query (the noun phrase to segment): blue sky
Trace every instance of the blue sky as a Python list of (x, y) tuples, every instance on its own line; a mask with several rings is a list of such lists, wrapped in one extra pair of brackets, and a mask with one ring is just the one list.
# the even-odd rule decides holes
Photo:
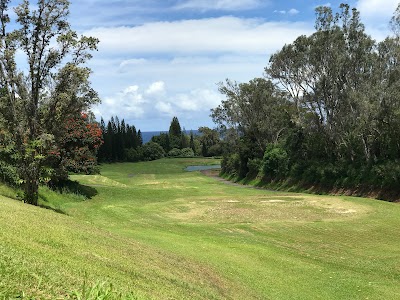
[[(210, 117), (210, 109), (216, 107), (224, 97), (218, 93), (216, 84), (226, 78), (243, 82), (262, 75), (270, 55), (278, 50), (286, 43), (290, 43), (299, 35), (312, 33), (315, 19), (314, 8), (319, 5), (329, 5), (336, 9), (342, 1), (295, 0), (291, 1), (264, 0), (113, 0), (71, 0), (71, 22), (74, 29), (83, 34), (95, 36), (100, 39), (99, 51), (95, 53), (89, 65), (93, 71), (91, 79), (93, 86), (99, 93), (103, 103), (93, 108), (97, 118), (109, 119), (111, 115), (116, 115), (144, 131), (167, 130), (173, 116), (177, 116), (182, 126), (188, 129), (196, 129), (200, 126), (214, 127)], [(388, 33), (388, 22), (397, 6), (398, 0), (355, 0), (345, 2), (359, 9), (368, 33), (378, 40), (383, 39)]]

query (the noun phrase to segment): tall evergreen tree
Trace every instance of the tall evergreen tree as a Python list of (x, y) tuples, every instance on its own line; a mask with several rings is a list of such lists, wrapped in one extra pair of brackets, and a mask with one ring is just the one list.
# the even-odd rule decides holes
[(143, 144), (143, 140), (141, 130), (138, 130), (137, 135), (138, 146), (142, 146)]

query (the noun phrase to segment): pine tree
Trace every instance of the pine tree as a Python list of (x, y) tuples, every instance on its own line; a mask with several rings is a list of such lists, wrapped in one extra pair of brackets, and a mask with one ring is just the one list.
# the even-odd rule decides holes
[(138, 139), (137, 137), (138, 142), (138, 146), (142, 146), (143, 144), (143, 140), (141, 131), (140, 129), (137, 133)]

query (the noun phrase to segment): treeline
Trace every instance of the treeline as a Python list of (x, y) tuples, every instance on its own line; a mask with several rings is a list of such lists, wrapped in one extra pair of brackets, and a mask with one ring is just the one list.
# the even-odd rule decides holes
[(131, 126), (124, 121), (126, 120), (119, 121), (119, 117), (115, 116), (110, 119), (106, 125), (103, 119), (101, 119), (100, 126), (103, 142), (97, 153), (99, 162), (131, 162), (155, 160), (164, 157), (181, 157), (204, 156), (218, 156), (222, 154), (222, 146), (218, 131), (205, 127), (200, 127), (196, 136), (192, 131), (188, 134), (182, 129), (177, 117), (173, 117), (169, 127), (169, 131), (152, 137), (150, 142), (143, 144), (143, 140), (141, 130), (137, 131), (135, 126)]
[(137, 131), (135, 127), (125, 123), (124, 119), (120, 122), (118, 117), (111, 117), (106, 126), (103, 118), (101, 118), (100, 127), (102, 131), (103, 135), (103, 144), (100, 148), (98, 152), (98, 162), (109, 162), (126, 161), (129, 155), (129, 154), (143, 145), (142, 135), (140, 130)]
[(225, 151), (222, 166), (222, 172), (241, 178), (258, 176), (270, 181), (291, 179), (296, 181), (330, 187), (365, 187), (399, 189), (400, 184), (400, 65), (400, 7), (396, 11), (390, 23), (394, 33), (378, 44), (369, 36), (360, 20), (359, 12), (342, 3), (337, 14), (329, 7), (316, 8), (316, 32), (309, 36), (300, 36), (293, 43), (286, 45), (271, 57), (265, 70), (266, 78), (256, 78), (247, 83), (237, 83), (229, 80), (220, 84), (219, 91), (227, 97), (220, 106), (212, 110), (212, 116), (224, 138)]
[(166, 156), (173, 157), (181, 157), (200, 156), (209, 157), (222, 155), (221, 140), (218, 131), (205, 127), (200, 127), (198, 130), (198, 134), (194, 134), (192, 131), (188, 135), (181, 127), (177, 117), (173, 117), (168, 133), (162, 133), (159, 135), (152, 137), (151, 141), (160, 145), (163, 149)]

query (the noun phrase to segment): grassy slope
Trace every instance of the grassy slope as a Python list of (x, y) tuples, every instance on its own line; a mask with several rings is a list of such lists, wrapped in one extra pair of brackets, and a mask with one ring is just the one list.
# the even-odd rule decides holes
[(101, 176), (73, 176), (77, 180), (96, 189), (98, 194), (88, 201), (72, 196), (64, 198), (48, 191), (41, 192), (48, 204), (66, 211), (70, 216), (61, 215), (51, 211), (28, 206), (4, 198), (0, 198), (0, 276), (0, 290), (24, 291), (29, 294), (62, 295), (69, 290), (78, 289), (87, 271), (89, 281), (104, 280), (114, 283), (116, 289), (123, 292), (132, 291), (139, 297), (189, 299), (393, 299), (400, 294), (400, 242), (399, 238), (400, 206), (396, 204), (358, 198), (321, 196), (272, 192), (226, 185), (199, 174), (182, 172), (183, 165), (198, 164), (199, 160), (171, 159), (145, 163), (104, 165)]

